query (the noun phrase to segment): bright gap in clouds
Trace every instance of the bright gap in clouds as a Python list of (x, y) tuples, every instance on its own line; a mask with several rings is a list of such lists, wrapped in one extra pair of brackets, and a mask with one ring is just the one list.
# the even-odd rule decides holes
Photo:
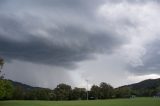
[(139, 75), (135, 76), (137, 75), (132, 75), (128, 77), (129, 80), (135, 82), (144, 81), (142, 80), (149, 79), (155, 79), (160, 78), (160, 75), (156, 74), (150, 74), (148, 75)]

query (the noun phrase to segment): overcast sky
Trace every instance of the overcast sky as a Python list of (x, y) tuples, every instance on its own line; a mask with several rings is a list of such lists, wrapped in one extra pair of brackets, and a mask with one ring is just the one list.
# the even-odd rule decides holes
[(3, 70), (6, 78), (34, 86), (54, 88), (58, 83), (64, 83), (80, 87), (86, 87), (86, 80), (89, 80), (89, 85), (96, 84), (98, 85), (101, 82), (105, 82), (109, 83), (115, 87), (136, 82), (150, 78), (160, 78), (160, 8), (160, 2), (157, 0), (0, 0), (0, 56), (5, 59), (5, 65)]

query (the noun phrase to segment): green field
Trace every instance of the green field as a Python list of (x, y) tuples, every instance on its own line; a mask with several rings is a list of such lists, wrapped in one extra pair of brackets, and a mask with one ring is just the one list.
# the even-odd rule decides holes
[(0, 101), (0, 106), (160, 106), (160, 98), (136, 98), (134, 99), (118, 99), (106, 100), (102, 100), (86, 101)]

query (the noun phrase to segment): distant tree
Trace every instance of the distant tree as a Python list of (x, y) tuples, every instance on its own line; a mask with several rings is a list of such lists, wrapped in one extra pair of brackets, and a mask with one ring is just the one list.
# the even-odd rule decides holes
[(117, 98), (126, 98), (131, 97), (131, 94), (132, 90), (128, 87), (121, 87), (116, 89), (115, 90), (115, 94)]
[(159, 85), (156, 89), (156, 90), (158, 94), (160, 91), (160, 87)]
[(55, 90), (51, 90), (49, 94), (50, 96), (50, 100), (56, 100), (56, 95), (54, 91)]
[(12, 97), (13, 91), (13, 87), (11, 83), (7, 80), (1, 79), (0, 82), (0, 99), (11, 99)]
[(93, 97), (95, 99), (100, 99), (100, 87), (96, 85), (94, 85), (91, 87), (90, 96), (91, 97)]
[(4, 59), (0, 58), (0, 65), (1, 69), (0, 67), (1, 70), (4, 64)]
[(27, 99), (36, 100), (50, 100), (50, 96), (51, 90), (46, 89), (42, 88), (38, 88), (34, 89), (30, 91), (28, 96), (30, 97)]
[(0, 58), (0, 79), (3, 79), (4, 76), (2, 74), (2, 70), (4, 63), (4, 59)]
[(7, 80), (2, 79), (4, 78), (4, 77), (2, 73), (2, 69), (4, 64), (4, 61), (1, 57), (0, 60), (0, 99), (10, 99), (12, 97), (13, 87), (11, 83)]
[(111, 85), (104, 82), (103, 82), (101, 83), (100, 84), (100, 99), (105, 99), (112, 98), (114, 90), (112, 86)]
[(20, 86), (15, 86), (17, 87), (14, 87), (13, 95), (13, 99), (16, 100), (21, 100), (25, 99), (25, 93), (24, 88)]
[(4, 84), (3, 80), (0, 80), (0, 99), (4, 99), (3, 98), (5, 95), (5, 91)]
[(79, 88), (75, 87), (72, 91), (71, 95), (71, 99), (74, 100), (85, 100), (86, 98), (86, 89), (84, 88)]
[(4, 63), (4, 61), (1, 57), (0, 60), (0, 99), (2, 99), (5, 95), (4, 83), (2, 79), (3, 77), (1, 74), (2, 70), (1, 72), (2, 68), (2, 67)]
[(54, 99), (55, 100), (53, 96), (52, 90), (44, 88), (37, 88), (27, 89), (21, 86), (16, 86), (14, 90), (13, 97), (14, 100), (53, 100)]
[(56, 95), (56, 100), (70, 100), (71, 98), (71, 92), (72, 90), (70, 85), (67, 85), (62, 83), (62, 84), (57, 85), (57, 86), (54, 90), (54, 91)]

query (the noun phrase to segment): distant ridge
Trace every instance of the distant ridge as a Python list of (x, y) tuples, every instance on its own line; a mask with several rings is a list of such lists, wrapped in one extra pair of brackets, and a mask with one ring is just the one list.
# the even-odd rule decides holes
[(138, 89), (154, 89), (158, 87), (160, 87), (160, 78), (156, 79), (149, 79), (142, 81), (141, 82), (128, 85), (122, 86), (123, 87), (130, 87), (130, 88), (135, 90)]
[(30, 90), (39, 88), (43, 88), (41, 87), (35, 87), (25, 84), (23, 84), (23, 83), (11, 80), (9, 80), (12, 84), (14, 87), (20, 87), (24, 89), (22, 90)]
[[(134, 90), (139, 89), (154, 89), (158, 87), (160, 87), (160, 78), (156, 79), (149, 79), (136, 83), (128, 85), (126, 85), (118, 87), (119, 88), (124, 87), (128, 87)], [(9, 80), (12, 84), (13, 86), (17, 87), (17, 86), (21, 87), (26, 90), (29, 90), (39, 88), (43, 88), (41, 87), (34, 87), (29, 85), (14, 81), (10, 80)]]

